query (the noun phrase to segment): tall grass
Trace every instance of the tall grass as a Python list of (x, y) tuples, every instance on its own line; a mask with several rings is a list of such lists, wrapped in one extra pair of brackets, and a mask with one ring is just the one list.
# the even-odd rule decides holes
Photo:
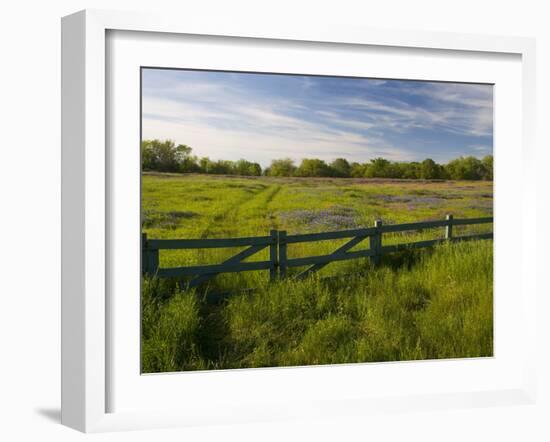
[[(191, 293), (174, 292), (174, 287), (169, 287), (158, 280), (144, 280), (143, 284), (141, 301), (142, 305), (142, 372), (161, 372), (175, 370), (183, 370), (196, 369), (200, 367), (200, 361), (198, 333), (201, 323), (198, 299)], [(173, 293), (168, 299), (165, 295)]]
[(492, 241), (443, 244), (432, 249), (385, 256), (381, 266), (374, 268), (367, 263), (349, 263), (352, 274), (337, 279), (321, 279), (318, 274), (301, 281), (289, 279), (270, 284), (261, 278), (256, 280), (258, 290), (250, 294), (235, 294), (219, 305), (208, 304), (204, 296), (194, 292), (181, 292), (168, 282), (144, 279), (142, 298), (142, 372), (148, 372), (304, 365), (491, 356), (493, 352), (493, 264)]

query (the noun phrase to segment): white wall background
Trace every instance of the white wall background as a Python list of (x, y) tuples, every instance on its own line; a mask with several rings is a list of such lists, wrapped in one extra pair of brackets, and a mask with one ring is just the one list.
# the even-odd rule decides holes
[[(548, 299), (540, 299), (540, 397), (538, 406), (510, 407), (371, 416), (363, 419), (343, 419), (320, 422), (301, 422), (109, 434), (86, 436), (59, 425), (60, 389), (60, 99), (60, 17), (84, 8), (167, 11), (181, 16), (182, 23), (191, 22), (196, 15), (214, 15), (235, 21), (261, 20), (355, 24), (383, 28), (396, 28), (532, 36), (538, 39), (538, 140), (540, 159), (537, 164), (540, 185), (547, 184), (544, 162), (549, 163), (550, 137), (545, 129), (550, 122), (550, 37), (549, 14), (544, 1), (414, 0), (371, 1), (367, 0), (343, 0), (327, 3), (317, 0), (280, 0), (269, 2), (240, 0), (214, 1), (72, 0), (43, 1), (19, 0), (0, 5), (0, 191), (2, 204), (0, 208), (0, 275), (0, 439), (7, 441), (28, 440), (81, 440), (89, 436), (97, 440), (240, 440), (349, 440), (353, 439), (388, 440), (472, 440), (527, 441), (550, 440), (550, 429), (547, 423), (550, 415), (550, 364), (549, 325), (543, 320), (550, 312)], [(546, 286), (538, 292), (550, 295), (549, 284), (542, 278), (549, 262), (542, 251), (550, 247), (548, 239), (542, 236), (539, 245), (539, 284)], [(539, 220), (548, 217), (546, 192), (541, 191), (539, 197)], [(545, 226), (540, 222), (541, 235)]]

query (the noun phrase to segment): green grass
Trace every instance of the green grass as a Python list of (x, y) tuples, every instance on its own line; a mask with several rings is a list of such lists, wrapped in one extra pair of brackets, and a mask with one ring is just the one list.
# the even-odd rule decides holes
[[(316, 275), (301, 281), (287, 280), (268, 284), (268, 271), (221, 275), (196, 291), (179, 292), (174, 281), (144, 280), (142, 294), (142, 371), (149, 372), (344, 363), (491, 356), (493, 351), (492, 241), (445, 244), (434, 249), (387, 255), (379, 267), (373, 268), (367, 259), (332, 263)], [(452, 212), (456, 218), (492, 216), (492, 182), (401, 182), (377, 180), (291, 179), (161, 175), (143, 176), (143, 230), (152, 238), (205, 238), (265, 235), (271, 229), (286, 229), (289, 234), (368, 226), (380, 217), (386, 223), (399, 223), (442, 218)], [(161, 252), (161, 267), (217, 263), (241, 249)], [(289, 245), (289, 257), (296, 257), (329, 253), (343, 241), (323, 242)], [(384, 244), (442, 237), (443, 228), (384, 236)], [(226, 301), (218, 304), (206, 303), (206, 293), (237, 291)], [(482, 225), (455, 229), (455, 234), (482, 232), (492, 227)], [(252, 293), (238, 291), (244, 288), (256, 288)], [(251, 260), (266, 259), (260, 253)], [(355, 250), (369, 246), (358, 245)]]

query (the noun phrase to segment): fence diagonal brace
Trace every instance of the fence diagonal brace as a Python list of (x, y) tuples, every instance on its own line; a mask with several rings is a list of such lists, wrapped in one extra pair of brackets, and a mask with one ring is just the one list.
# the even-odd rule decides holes
[[(358, 244), (362, 241), (368, 237), (366, 236), (357, 236), (352, 239), (334, 251), (330, 256), (340, 256), (345, 254), (349, 250)], [(310, 267), (298, 275), (297, 274), (296, 279), (302, 279), (310, 274), (318, 271), (330, 263), (323, 263), (315, 264)]]
[[(263, 249), (267, 247), (267, 245), (253, 245), (228, 259), (223, 261), (221, 265), (228, 264), (235, 264), (242, 261), (247, 258), (257, 253)], [(213, 273), (195, 277), (188, 283), (188, 288), (192, 288), (197, 286), (215, 277), (219, 273)]]

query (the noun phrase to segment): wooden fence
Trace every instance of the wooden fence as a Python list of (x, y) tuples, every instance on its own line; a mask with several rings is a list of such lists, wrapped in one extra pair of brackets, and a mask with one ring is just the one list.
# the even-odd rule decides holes
[[(271, 230), (268, 236), (219, 239), (148, 239), (146, 233), (142, 234), (142, 273), (147, 276), (178, 278), (191, 277), (187, 287), (196, 287), (221, 273), (269, 270), (271, 280), (286, 277), (288, 268), (309, 266), (299, 274), (296, 278), (302, 278), (321, 269), (332, 262), (360, 258), (370, 258), (374, 264), (379, 264), (382, 255), (402, 250), (429, 247), (447, 241), (459, 241), (493, 239), (493, 232), (461, 236), (453, 236), (453, 227), (489, 223), (494, 222), (492, 217), (464, 219), (454, 219), (452, 215), (448, 215), (444, 220), (385, 225), (380, 220), (376, 220), (373, 227), (331, 232), (289, 235), (284, 231)], [(159, 266), (159, 250), (180, 249), (230, 248), (233, 247), (246, 247), (245, 249), (219, 264), (163, 268)], [(289, 244), (341, 239), (351, 238), (347, 242), (329, 254), (289, 259), (287, 249)], [(408, 231), (416, 231), (440, 227), (445, 229), (445, 238), (383, 246), (383, 234)], [(246, 262), (244, 260), (267, 248), (269, 248), (269, 260)], [(369, 248), (355, 251), (350, 250), (369, 237)]]

